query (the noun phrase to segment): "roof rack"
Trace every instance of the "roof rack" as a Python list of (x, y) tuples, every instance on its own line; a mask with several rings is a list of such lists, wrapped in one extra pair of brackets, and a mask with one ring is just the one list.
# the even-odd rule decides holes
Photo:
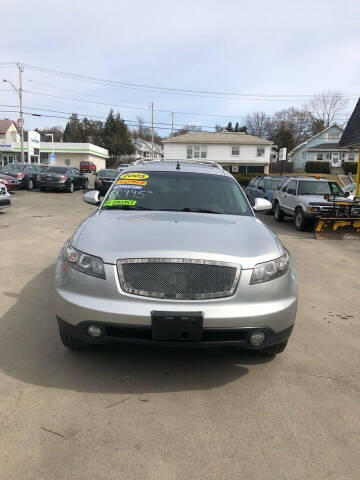
[(198, 165), (202, 165), (210, 167), (217, 168), (223, 171), (223, 167), (219, 164), (215, 162), (211, 161), (200, 161), (173, 159), (140, 159), (132, 163), (132, 165), (147, 164), (145, 163), (152, 162), (165, 162), (189, 164)]

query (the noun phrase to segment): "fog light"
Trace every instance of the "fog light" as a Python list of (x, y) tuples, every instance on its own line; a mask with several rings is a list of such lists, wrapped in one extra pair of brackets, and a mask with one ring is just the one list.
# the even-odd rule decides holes
[(86, 331), (89, 336), (95, 338), (99, 337), (102, 335), (102, 331), (101, 328), (98, 327), (93, 325), (91, 325), (87, 327)]
[(250, 335), (249, 340), (250, 344), (256, 347), (260, 346), (264, 343), (266, 336), (264, 332), (259, 330), (257, 330)]

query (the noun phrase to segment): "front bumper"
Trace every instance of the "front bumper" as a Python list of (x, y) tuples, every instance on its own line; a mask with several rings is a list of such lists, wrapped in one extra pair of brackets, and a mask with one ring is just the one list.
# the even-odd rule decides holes
[[(60, 253), (57, 266), (55, 283), (56, 291), (56, 311), (60, 327), (74, 337), (89, 343), (101, 343), (115, 340), (142, 343), (155, 343), (151, 338), (151, 312), (155, 310), (170, 312), (201, 312), (203, 316), (203, 334), (201, 342), (155, 342), (161, 345), (170, 344), (219, 345), (248, 345), (248, 333), (255, 328), (263, 330), (266, 334), (266, 343), (261, 346), (270, 345), (289, 337), (295, 321), (297, 306), (297, 282), (293, 264), (287, 274), (270, 282), (250, 286), (251, 270), (242, 270), (235, 294), (231, 297), (189, 301), (156, 299), (127, 294), (121, 290), (115, 265), (105, 264), (106, 281), (72, 269)], [(93, 339), (87, 336), (86, 327), (91, 324), (103, 327), (103, 334), (100, 340)]]
[(0, 209), (7, 208), (11, 206), (10, 194), (9, 196), (9, 194), (4, 197), (0, 197)]
[[(202, 348), (233, 346), (237, 346), (249, 349), (255, 350), (274, 345), (287, 340), (292, 332), (293, 326), (279, 332), (274, 332), (271, 328), (267, 327), (258, 328), (252, 327), (231, 329), (213, 328), (204, 328), (202, 332), (202, 337), (201, 341), (185, 341), (187, 340), (176, 341), (152, 340), (152, 326), (142, 326), (96, 322), (82, 322), (75, 326), (68, 323), (57, 317), (59, 329), (62, 333), (77, 339), (87, 344), (102, 344), (118, 342), (169, 347)], [(254, 330), (262, 330), (266, 335), (266, 340), (260, 347), (254, 347), (249, 341), (249, 337)], [(98, 338), (92, 338), (86, 333), (86, 327), (95, 325), (101, 328), (103, 334)]]

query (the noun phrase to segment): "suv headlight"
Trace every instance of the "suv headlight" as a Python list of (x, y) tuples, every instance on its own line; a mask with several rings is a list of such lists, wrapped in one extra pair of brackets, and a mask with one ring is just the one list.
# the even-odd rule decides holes
[(79, 251), (72, 247), (72, 246), (69, 240), (65, 245), (64, 251), (65, 257), (71, 267), (83, 273), (104, 279), (106, 278), (103, 260), (99, 257), (96, 257)]
[(289, 256), (286, 251), (282, 256), (274, 260), (258, 264), (254, 267), (250, 282), (250, 284), (256, 284), (269, 281), (282, 276), (289, 270), (290, 266), (290, 260)]

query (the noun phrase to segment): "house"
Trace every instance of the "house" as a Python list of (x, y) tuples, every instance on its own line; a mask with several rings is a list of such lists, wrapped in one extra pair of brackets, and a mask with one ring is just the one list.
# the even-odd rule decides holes
[(171, 137), (163, 140), (164, 148), (164, 160), (196, 160), (213, 161), (220, 164), (227, 170), (233, 173), (268, 173), (269, 169), (271, 149), (273, 142), (241, 132), (230, 132), (226, 131), (216, 132), (191, 131), (180, 135)]
[(331, 167), (340, 168), (344, 162), (351, 161), (349, 162), (357, 161), (358, 156), (357, 152), (345, 147), (341, 147), (339, 144), (340, 139), (345, 129), (336, 124), (335, 124), (326, 128), (321, 132), (295, 147), (289, 154), (289, 161), (293, 162), (295, 171), (303, 171), (305, 167), (305, 163), (309, 161), (323, 161), (330, 162)]
[(135, 155), (136, 159), (143, 158), (152, 158), (153, 154), (155, 159), (163, 159), (163, 147), (155, 143), (154, 143), (152, 147), (152, 142), (144, 140), (140, 138), (133, 138), (133, 142), (135, 149)]
[(20, 136), (18, 128), (15, 122), (11, 120), (5, 120), (0, 120), (0, 144), (3, 145), (10, 144), (13, 142), (20, 142)]

